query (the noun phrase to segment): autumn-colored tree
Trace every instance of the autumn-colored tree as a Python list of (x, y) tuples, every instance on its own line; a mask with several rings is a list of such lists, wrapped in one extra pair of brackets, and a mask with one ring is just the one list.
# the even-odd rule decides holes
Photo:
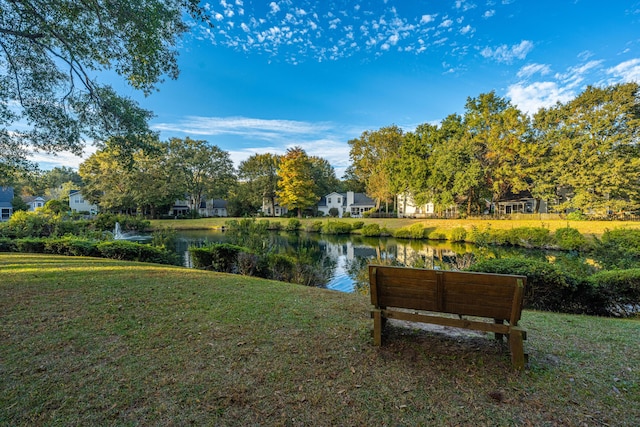
[(317, 193), (317, 188), (314, 180), (312, 163), (309, 157), (302, 148), (297, 146), (287, 150), (286, 154), (282, 157), (277, 173), (279, 177), (278, 188), (276, 194), (279, 200), (280, 205), (290, 210), (298, 209), (298, 218), (302, 218), (302, 211), (315, 205), (319, 200)]

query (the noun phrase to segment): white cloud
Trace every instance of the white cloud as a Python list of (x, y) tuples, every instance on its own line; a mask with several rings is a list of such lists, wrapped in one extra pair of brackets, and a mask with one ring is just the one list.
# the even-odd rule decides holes
[(523, 67), (518, 71), (517, 76), (518, 78), (522, 78), (526, 79), (536, 74), (539, 74), (543, 76), (549, 74), (551, 71), (549, 66), (544, 64), (537, 64), (533, 63), (535, 64), (530, 64)]
[(640, 83), (640, 58), (636, 58), (621, 63), (616, 66), (607, 69), (607, 73), (611, 75), (615, 78), (618, 78), (625, 82), (635, 82)]
[(495, 61), (500, 62), (511, 63), (515, 59), (524, 59), (534, 46), (532, 42), (527, 40), (522, 40), (519, 44), (510, 46), (505, 44), (494, 48), (486, 47), (481, 51), (481, 55), (486, 58), (494, 59)]
[(561, 87), (555, 82), (545, 81), (547, 82), (536, 82), (528, 84), (522, 83), (517, 83), (508, 87), (507, 95), (516, 106), (522, 111), (529, 114), (534, 114), (541, 108), (546, 108), (551, 106), (558, 102), (564, 103), (574, 98), (576, 93), (568, 89)]
[(488, 10), (483, 14), (483, 18), (487, 19), (488, 18), (493, 17), (495, 15), (496, 11), (492, 9), (493, 10)]
[(461, 28), (460, 31), (461, 34), (466, 34), (470, 33), (474, 31), (470, 24), (466, 26)]
[(426, 15), (422, 15), (420, 22), (422, 24), (427, 24), (434, 21), (437, 15), (430, 15), (424, 14)]

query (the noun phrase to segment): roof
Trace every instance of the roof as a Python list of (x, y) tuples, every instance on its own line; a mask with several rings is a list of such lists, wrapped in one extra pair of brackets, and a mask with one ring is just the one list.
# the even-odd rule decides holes
[(222, 199), (213, 199), (213, 201), (212, 208), (216, 208), (220, 209), (224, 208), (225, 210), (227, 207), (227, 201)]
[(354, 193), (354, 202), (351, 206), (371, 206), (371, 205), (375, 206), (375, 201), (367, 196), (363, 193)]
[(14, 191), (13, 187), (0, 187), (0, 207), (12, 207), (12, 203), (14, 196)]

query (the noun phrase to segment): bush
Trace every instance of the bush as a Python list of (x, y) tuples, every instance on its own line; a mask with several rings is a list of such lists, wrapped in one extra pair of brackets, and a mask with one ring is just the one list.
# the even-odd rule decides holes
[(148, 245), (122, 240), (101, 242), (95, 246), (103, 258), (107, 258), (120, 260), (146, 262), (162, 264), (167, 264), (180, 265), (180, 259), (178, 255), (165, 250)]
[(71, 256), (100, 256), (100, 252), (96, 246), (96, 242), (92, 240), (70, 236), (70, 237), (51, 239), (46, 239), (44, 250), (47, 253)]
[(582, 251), (586, 249), (588, 245), (587, 239), (576, 229), (568, 227), (557, 229), (554, 234), (555, 241), (558, 246), (561, 250), (578, 251)]
[(364, 222), (362, 221), (356, 221), (352, 223), (352, 230), (359, 230), (363, 228), (364, 224)]
[(294, 232), (298, 231), (301, 227), (301, 222), (297, 219), (293, 218), (288, 221), (288, 222), (285, 228), (285, 231), (290, 232)]
[(366, 224), (362, 229), (362, 235), (366, 237), (377, 237), (381, 236), (382, 232), (378, 224), (374, 223), (370, 224)]
[(322, 221), (315, 221), (312, 223), (307, 225), (305, 229), (308, 232), (319, 233), (322, 231), (323, 225)]
[(339, 212), (338, 208), (333, 207), (329, 209), (329, 215), (334, 218), (339, 216)]
[(396, 231), (393, 235), (397, 238), (406, 239), (422, 239), (426, 238), (426, 229), (420, 224), (414, 224), (409, 227), (402, 228)]
[(488, 273), (522, 275), (527, 277), (527, 287), (525, 291), (525, 308), (565, 312), (570, 313), (581, 313), (597, 311), (597, 307), (592, 307), (591, 304), (593, 299), (592, 288), (589, 284), (561, 271), (557, 266), (546, 262), (533, 259), (517, 258), (507, 258), (503, 259), (493, 259), (482, 261), (471, 266), (468, 270)]
[(17, 251), (16, 245), (13, 239), (2, 237), (0, 239), (0, 252), (13, 252)]
[(576, 221), (584, 221), (588, 219), (588, 217), (581, 211), (574, 211), (570, 213), (569, 213), (566, 218), (567, 220)]
[[(446, 240), (447, 238), (446, 233), (441, 230), (438, 229), (428, 232), (427, 237), (430, 240)], [(426, 229), (425, 232), (427, 231)]]
[(151, 242), (152, 246), (163, 248), (167, 249), (176, 247), (177, 239), (177, 233), (175, 229), (171, 228), (159, 228), (152, 233), (152, 238)]
[(223, 243), (218, 243), (199, 248), (190, 247), (189, 251), (192, 257), (193, 263), (195, 268), (211, 269), (215, 271), (222, 272), (232, 273), (237, 271), (238, 254), (242, 252), (248, 252), (248, 250), (240, 246)]
[(640, 268), (623, 270), (603, 271), (590, 277), (589, 280), (592, 283), (599, 301), (604, 309), (605, 314), (619, 316), (637, 315), (640, 311)]
[(268, 257), (269, 273), (269, 278), (275, 280), (288, 282), (292, 282), (295, 266), (296, 268), (296, 261), (291, 257), (280, 254), (272, 254)]
[(28, 237), (15, 240), (16, 252), (35, 253), (45, 253), (45, 245), (46, 239), (39, 237)]
[(450, 233), (450, 237), (449, 240), (453, 242), (464, 242), (466, 238), (467, 234), (466, 228), (462, 227), (455, 227), (457, 228), (452, 229)]
[(597, 257), (607, 269), (627, 269), (640, 267), (640, 229), (616, 229), (605, 231), (600, 240), (596, 242), (595, 251)]
[(29, 237), (39, 238), (40, 237), (46, 237), (50, 235), (53, 228), (50, 223), (50, 218), (51, 217), (34, 212), (18, 211), (13, 214), (7, 223), (7, 228), (5, 232), (8, 237), (20, 238)]
[(340, 234), (350, 234), (352, 229), (350, 224), (345, 222), (339, 222), (329, 221), (322, 229), (322, 234), (331, 234), (335, 235)]

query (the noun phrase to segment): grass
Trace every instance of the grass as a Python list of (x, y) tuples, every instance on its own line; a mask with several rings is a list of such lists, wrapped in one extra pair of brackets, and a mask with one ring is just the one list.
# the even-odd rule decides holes
[(525, 347), (530, 361), (526, 372), (512, 372), (506, 347), (483, 335), (453, 335), (398, 326), (390, 326), (382, 348), (372, 347), (370, 305), (367, 297), (265, 280), (174, 267), (100, 259), (0, 253), (0, 425), (210, 425), (233, 426), (260, 425), (471, 425), (478, 426), (539, 425), (599, 425), (640, 426), (640, 321), (525, 311), (522, 324), (529, 332)]
[[(417, 223), (434, 230), (448, 230), (459, 227), (470, 230), (474, 227), (481, 229), (489, 227), (495, 229), (509, 229), (521, 227), (544, 227), (552, 231), (569, 226), (578, 230), (584, 235), (590, 235), (601, 236), (605, 231), (619, 228), (640, 229), (640, 222), (620, 221), (571, 221), (556, 219), (547, 220), (531, 219), (490, 220), (478, 219), (414, 219), (400, 218), (378, 219), (368, 219), (346, 218), (341, 219), (319, 218), (301, 219), (303, 229), (306, 225), (320, 220), (324, 222), (329, 221), (340, 221), (352, 223), (362, 221), (366, 224), (375, 223), (391, 231), (407, 227)], [(154, 229), (171, 227), (180, 230), (217, 229), (223, 227), (230, 218), (202, 218), (191, 220), (154, 220), (150, 222)], [(290, 218), (260, 218), (272, 222), (280, 222), (284, 227), (289, 222)]]

